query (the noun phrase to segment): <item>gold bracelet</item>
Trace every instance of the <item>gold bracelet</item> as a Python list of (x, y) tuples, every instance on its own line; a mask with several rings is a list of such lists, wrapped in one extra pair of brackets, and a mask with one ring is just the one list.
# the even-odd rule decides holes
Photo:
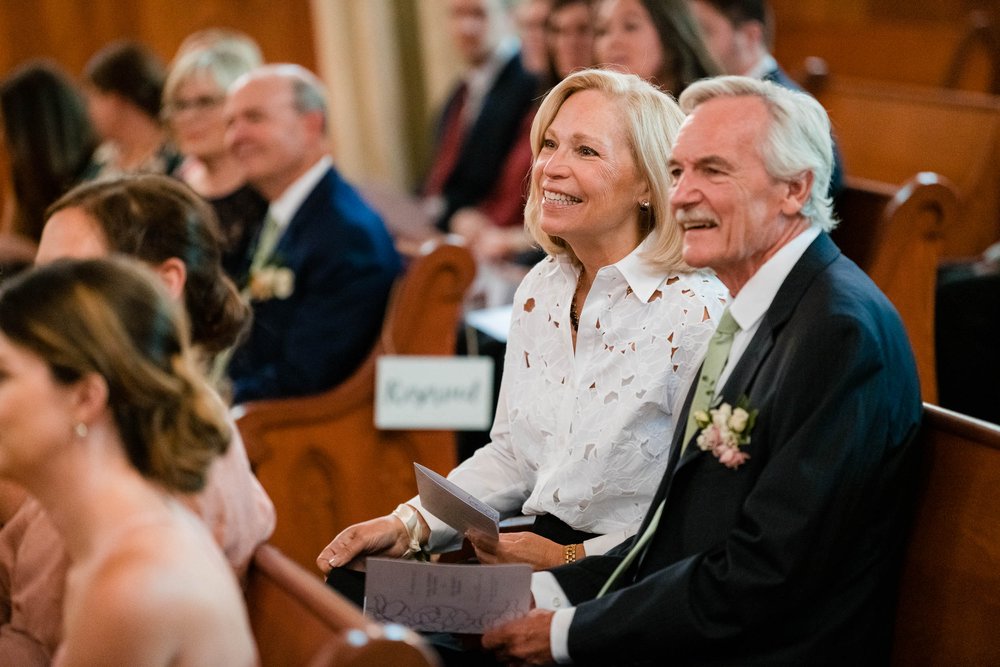
[(567, 564), (574, 563), (577, 559), (577, 544), (564, 545), (564, 563)]

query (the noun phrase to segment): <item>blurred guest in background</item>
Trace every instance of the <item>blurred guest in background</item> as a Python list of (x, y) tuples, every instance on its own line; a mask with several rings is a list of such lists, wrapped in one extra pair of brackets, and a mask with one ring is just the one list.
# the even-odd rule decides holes
[(592, 0), (553, 0), (546, 27), (550, 62), (549, 66), (550, 88), (574, 71), (591, 66), (594, 62), (594, 43), (593, 4)]
[(246, 183), (245, 173), (239, 161), (227, 148), (225, 142), (226, 123), (223, 108), (228, 87), (242, 75), (261, 64), (259, 60), (251, 60), (253, 53), (259, 53), (252, 41), (246, 45), (228, 38), (204, 46), (190, 45), (172, 64), (164, 88), (164, 115), (168, 120), (177, 147), (185, 157), (175, 174), (211, 203), (218, 217), (223, 241), (223, 266), (234, 279), (240, 280), (239, 272), (249, 251), (250, 243), (258, 233), (267, 210), (267, 200)]
[(74, 86), (54, 63), (35, 61), (21, 66), (0, 83), (0, 114), (4, 147), (8, 156), (12, 190), (12, 196), (5, 197), (4, 228), (37, 243), (41, 235), (46, 208), (80, 180), (97, 145), (97, 141), (82, 98)]
[(87, 173), (89, 179), (129, 173), (172, 173), (180, 163), (180, 156), (169, 141), (161, 120), (161, 99), (166, 70), (161, 60), (145, 46), (135, 42), (124, 41), (111, 44), (94, 55), (84, 69), (85, 90), (90, 116), (95, 128), (103, 142), (96, 152)]
[(652, 82), (676, 97), (690, 84), (699, 79), (723, 73), (703, 44), (697, 26), (684, 0), (600, 0), (597, 9), (595, 50), (597, 63), (603, 65), (615, 65)]

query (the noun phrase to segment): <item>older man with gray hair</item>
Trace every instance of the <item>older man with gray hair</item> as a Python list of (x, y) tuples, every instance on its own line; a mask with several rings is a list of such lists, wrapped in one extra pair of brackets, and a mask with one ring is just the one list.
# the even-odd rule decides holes
[(884, 664), (888, 661), (899, 559), (911, 504), (917, 451), (913, 437), (922, 414), (916, 371), (905, 331), (895, 310), (864, 273), (841, 253), (826, 233), (833, 224), (826, 185), (833, 163), (828, 119), (822, 107), (807, 95), (743, 76), (699, 81), (684, 91), (679, 102), (687, 114), (670, 159), (672, 211), (684, 234), (683, 257), (692, 266), (713, 268), (732, 295), (678, 422), (669, 465), (637, 537), (605, 554), (536, 575), (533, 588), (538, 609), (485, 635), (483, 644), (504, 659), (525, 663), (753, 665)]
[(401, 262), (382, 220), (337, 173), (327, 152), (327, 110), (323, 87), (312, 73), (296, 65), (269, 65), (254, 70), (232, 84), (226, 104), (227, 145), (244, 167), (248, 182), (270, 202), (265, 223), (248, 259), (246, 289), (254, 309), (254, 320), (248, 338), (233, 354), (228, 371), (233, 384), (234, 401), (313, 394), (337, 385), (360, 365), (378, 337), (391, 286), (401, 269)]

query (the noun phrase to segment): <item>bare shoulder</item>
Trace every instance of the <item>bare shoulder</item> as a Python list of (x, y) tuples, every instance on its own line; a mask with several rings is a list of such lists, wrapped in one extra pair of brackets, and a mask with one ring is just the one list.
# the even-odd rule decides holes
[(254, 664), (254, 649), (241, 593), (229, 566), (210, 540), (181, 522), (146, 527), (129, 533), (89, 570), (82, 570), (72, 602), (72, 615), (68, 615), (64, 648), (66, 664), (170, 664), (197, 665), (226, 664)]

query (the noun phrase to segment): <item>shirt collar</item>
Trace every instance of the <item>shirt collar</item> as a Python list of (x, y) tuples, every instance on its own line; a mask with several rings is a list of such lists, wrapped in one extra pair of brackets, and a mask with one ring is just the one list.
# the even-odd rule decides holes
[(281, 229), (286, 228), (295, 214), (326, 172), (332, 165), (332, 160), (328, 155), (324, 155), (314, 165), (295, 181), (276, 199), (270, 203), (268, 213), (277, 223)]
[(765, 55), (752, 67), (745, 73), (745, 76), (756, 79), (762, 79), (770, 73), (778, 69), (778, 64), (775, 58), (769, 53), (765, 53)]
[[(656, 289), (660, 287), (665, 277), (663, 270), (651, 264), (644, 259), (643, 253), (648, 251), (652, 244), (652, 239), (648, 235), (632, 252), (614, 264), (600, 268), (596, 280), (599, 280), (601, 275), (609, 271), (615, 270), (620, 274), (636, 296), (644, 303), (648, 303)], [(564, 270), (570, 270), (575, 278), (578, 272), (566, 255), (559, 255), (559, 261)]]
[(809, 246), (819, 236), (820, 228), (811, 225), (780, 249), (758, 269), (756, 273), (750, 278), (730, 304), (730, 312), (743, 331), (751, 330), (763, 316), (770, 306), (783, 282)]

